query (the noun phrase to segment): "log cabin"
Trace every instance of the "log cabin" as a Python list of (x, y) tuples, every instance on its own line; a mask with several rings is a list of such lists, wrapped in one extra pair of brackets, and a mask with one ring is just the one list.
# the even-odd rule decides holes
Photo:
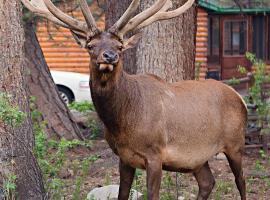
[[(226, 80), (234, 77), (238, 78), (242, 75), (237, 71), (239, 65), (246, 66), (249, 71), (253, 70), (251, 64), (244, 56), (247, 51), (254, 53), (259, 58), (263, 60), (269, 65), (267, 70), (270, 70), (270, 0), (265, 0), (198, 0), (197, 19), (196, 48), (196, 66), (200, 67), (199, 79), (211, 78), (219, 80)], [(60, 29), (49, 23), (43, 21), (38, 24), (37, 31), (37, 35), (46, 60), (50, 69), (83, 73), (89, 73), (89, 56), (87, 52), (79, 47), (73, 39), (69, 31), (61, 28)], [(105, 16), (101, 8), (97, 5), (96, 1), (91, 1), (90, 5), (100, 28), (104, 27)], [(83, 17), (80, 12), (74, 11), (71, 15), (81, 18)]]

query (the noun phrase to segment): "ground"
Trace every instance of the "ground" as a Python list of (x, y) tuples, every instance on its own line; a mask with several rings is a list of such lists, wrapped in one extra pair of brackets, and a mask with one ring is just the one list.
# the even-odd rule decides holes
[[(75, 159), (93, 156), (98, 156), (99, 158), (90, 167), (88, 175), (81, 188), (81, 192), (84, 197), (93, 188), (111, 184), (119, 184), (118, 159), (112, 152), (104, 140), (96, 140), (90, 149), (80, 148), (75, 148), (68, 153), (68, 157), (70, 161)], [(246, 150), (244, 158), (244, 173), (246, 177), (247, 187), (247, 200), (270, 200), (270, 157), (266, 158), (264, 154), (257, 149), (250, 150)], [(214, 158), (210, 160), (210, 167), (216, 180), (216, 185), (209, 199), (214, 200), (236, 200), (240, 199), (238, 191), (234, 182), (234, 177), (229, 167), (227, 160), (221, 157), (222, 158)], [(163, 180), (161, 192), (161, 200), (175, 200), (177, 195), (184, 197), (185, 200), (191, 200), (196, 199), (196, 195), (198, 190), (197, 184), (194, 178), (191, 174), (183, 174), (177, 173), (177, 183), (178, 187), (176, 187), (176, 173), (163, 172)], [(143, 193), (145, 190), (145, 172), (139, 169), (136, 174), (136, 179), (133, 187)], [(66, 199), (70, 199), (70, 192), (75, 186), (71, 183), (74, 178), (71, 171), (63, 176), (70, 185), (65, 190)]]

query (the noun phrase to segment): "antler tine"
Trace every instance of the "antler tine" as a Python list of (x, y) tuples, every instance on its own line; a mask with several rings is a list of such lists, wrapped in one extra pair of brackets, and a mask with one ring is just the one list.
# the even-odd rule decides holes
[[(172, 11), (167, 11), (169, 8), (166, 10), (161, 10), (154, 15), (150, 18), (141, 23), (140, 25), (136, 27), (136, 30), (138, 30), (147, 26), (157, 21), (170, 19), (173, 18), (174, 18), (182, 14), (186, 11), (192, 6), (195, 1), (196, 0), (188, 0), (185, 4), (177, 9), (176, 9)], [(172, 6), (172, 4), (171, 0), (168, 0), (166, 4), (164, 5), (168, 4), (169, 7), (170, 3)]]
[(96, 24), (95, 20), (90, 10), (86, 1), (87, 0), (80, 0), (80, 6), (85, 19), (89, 30), (90, 30), (92, 34), (95, 34), (99, 32), (99, 31)]
[(43, 0), (48, 9), (53, 15), (64, 23), (66, 23), (71, 29), (80, 30), (86, 33), (88, 32), (88, 29), (85, 22), (82, 22), (71, 17), (63, 12), (59, 9), (49, 0)]
[(156, 2), (149, 8), (137, 15), (128, 21), (128, 22), (122, 29), (118, 31), (118, 36), (121, 38), (123, 38), (126, 33), (133, 30), (135, 28), (144, 21), (150, 17), (155, 14), (163, 7), (167, 0), (159, 0)]
[(37, 1), (39, 0), (34, 1), (32, 0), (35, 4), (34, 6), (32, 2), (31, 4), (29, 0), (21, 0), (21, 1), (28, 10), (29, 8), (29, 10), (37, 15), (38, 15), (47, 19), (58, 25), (66, 28), (70, 28), (69, 26), (58, 19), (51, 14), (45, 5), (46, 4), (41, 4), (44, 2), (42, 1)]
[(109, 31), (117, 34), (118, 30), (122, 28), (124, 28), (122, 27), (128, 23), (128, 20), (130, 20), (132, 16), (136, 11), (140, 4), (140, 0), (133, 0), (126, 11), (125, 12), (121, 17), (109, 30)]

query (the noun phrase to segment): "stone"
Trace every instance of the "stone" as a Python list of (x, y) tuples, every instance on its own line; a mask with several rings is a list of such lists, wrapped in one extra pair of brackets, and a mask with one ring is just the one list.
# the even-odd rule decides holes
[(224, 153), (220, 153), (218, 154), (214, 157), (218, 160), (226, 160), (227, 159)]
[[(96, 188), (89, 192), (87, 196), (87, 200), (117, 200), (118, 195), (119, 191), (119, 185), (110, 185), (102, 187)], [(143, 199), (143, 195), (139, 192), (133, 189), (132, 188), (131, 194), (132, 194), (130, 199), (133, 200), (141, 200)]]
[[(84, 136), (89, 139), (88, 137), (91, 136), (91, 129), (95, 129), (97, 135), (94, 136), (97, 138), (89, 138), (92, 139), (103, 139), (103, 131), (104, 127), (103, 124), (99, 118), (97, 113), (93, 111), (89, 111), (82, 113), (78, 111), (74, 110), (71, 110), (74, 120), (81, 129)], [(93, 128), (90, 128), (91, 127)]]

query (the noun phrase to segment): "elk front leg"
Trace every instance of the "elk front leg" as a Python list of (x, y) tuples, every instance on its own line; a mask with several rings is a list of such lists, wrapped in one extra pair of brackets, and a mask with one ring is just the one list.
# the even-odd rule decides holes
[(159, 192), (161, 183), (162, 171), (162, 164), (160, 160), (151, 158), (152, 159), (147, 160), (146, 170), (147, 172), (147, 186), (148, 200), (159, 200)]
[(119, 191), (118, 200), (128, 200), (130, 191), (134, 177), (135, 172), (135, 168), (133, 168), (125, 164), (120, 160), (119, 164), (120, 178), (120, 186)]

